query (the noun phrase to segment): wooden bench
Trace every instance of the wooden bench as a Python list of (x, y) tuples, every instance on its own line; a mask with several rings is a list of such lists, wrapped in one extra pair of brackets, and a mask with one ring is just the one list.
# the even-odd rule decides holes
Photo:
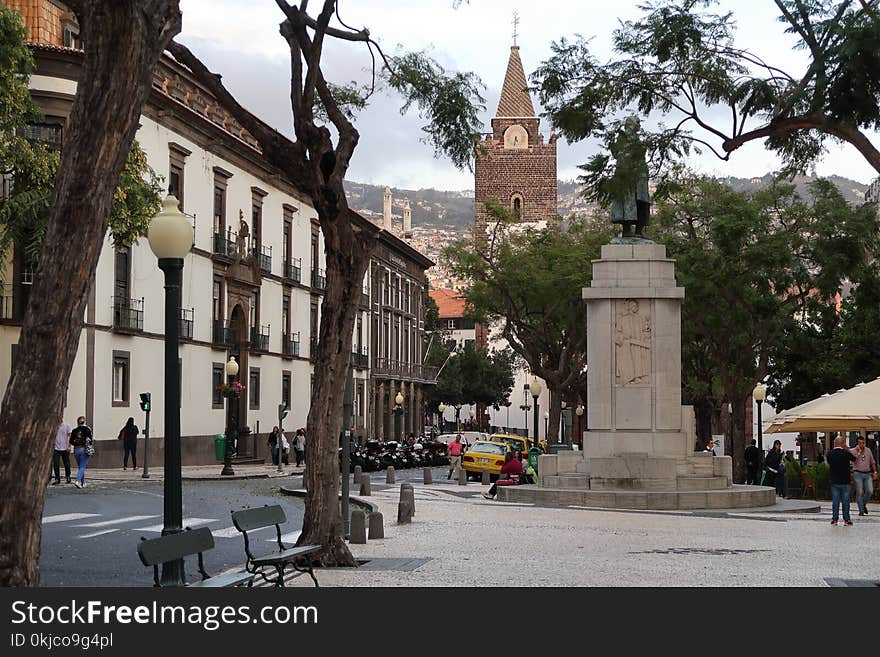
[[(233, 525), (243, 534), (247, 560), (245, 568), (250, 573), (261, 576), (265, 582), (273, 583), (277, 587), (283, 587), (285, 570), (289, 567), (299, 574), (309, 574), (317, 588), (319, 585), (313, 571), (311, 555), (316, 554), (322, 549), (320, 545), (309, 545), (287, 548), (282, 543), (280, 525), (287, 522), (286, 515), (280, 505), (266, 506), (232, 512)], [(255, 556), (252, 551), (248, 533), (272, 525), (276, 528), (278, 550), (262, 556)], [(275, 572), (274, 576), (267, 574), (273, 568)]]
[(186, 585), (190, 587), (231, 587), (245, 585), (252, 586), (254, 575), (248, 572), (232, 572), (211, 577), (204, 569), (203, 552), (214, 548), (215, 544), (210, 529), (204, 527), (171, 534), (152, 539), (142, 538), (138, 546), (138, 554), (144, 565), (154, 567), (154, 586), (160, 587), (159, 565), (181, 559), (198, 553), (198, 570), (203, 579)]

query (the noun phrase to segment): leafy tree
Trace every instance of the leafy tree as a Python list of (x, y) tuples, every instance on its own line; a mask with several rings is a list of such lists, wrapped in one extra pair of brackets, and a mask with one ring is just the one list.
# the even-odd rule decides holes
[[(322, 0), (317, 16), (308, 14), (307, 0), (297, 3), (275, 0), (284, 17), (279, 30), (290, 48), (291, 76), (291, 104), (295, 142), (288, 141), (244, 109), (223, 86), (220, 76), (209, 71), (186, 47), (174, 42), (168, 48), (259, 142), (265, 158), (309, 196), (315, 208), (325, 243), (327, 286), (323, 300), (311, 401), (307, 422), (310, 432), (307, 450), (306, 500), (303, 527), (298, 544), (321, 544), (324, 548), (321, 558), (326, 565), (356, 565), (339, 529), (337, 438), (340, 429), (342, 397), (362, 281), (376, 242), (377, 228), (353, 223), (343, 186), (345, 175), (360, 138), (351, 118), (359, 102), (352, 102), (353, 85), (334, 86), (323, 76), (322, 63), (323, 50), (335, 40), (361, 43), (374, 64), (374, 78), (368, 94), (374, 92), (379, 77), (404, 96), (404, 112), (413, 104), (425, 119), (425, 138), (459, 167), (469, 164), (481, 127), (477, 116), (483, 102), (480, 82), (470, 74), (449, 74), (422, 53), (384, 54), (367, 28), (349, 28), (340, 17), (337, 0)], [(329, 26), (335, 16), (341, 27)]]
[[(760, 139), (781, 157), (786, 172), (803, 172), (822, 155), (827, 140), (842, 140), (852, 145), (880, 173), (880, 153), (868, 135), (880, 126), (880, 19), (877, 0), (773, 0), (786, 33), (796, 37), (796, 47), (809, 55), (806, 70), (800, 73), (788, 72), (735, 43), (735, 21), (732, 13), (716, 14), (709, 9), (715, 0), (654, 0), (643, 5), (640, 19), (623, 22), (613, 35), (614, 58), (603, 64), (591, 53), (589, 39), (561, 40), (552, 44), (553, 55), (531, 76), (552, 124), (571, 142), (593, 137), (607, 142), (624, 129), (620, 114), (634, 113), (643, 117), (668, 117), (669, 125), (659, 124), (646, 140), (652, 176), (657, 177), (666, 162), (692, 150), (708, 149), (723, 161), (744, 144)], [(591, 160), (590, 175), (600, 171), (608, 156), (600, 155)]]
[[(38, 269), (23, 322), (17, 355), (0, 410), (0, 493), (5, 503), (0, 511), (0, 526), (8, 529), (0, 534), (0, 586), (28, 586), (37, 585), (41, 521), (52, 438), (61, 416), (64, 394), (78, 348), (87, 297), (113, 207), (114, 195), (131, 148), (142, 108), (151, 87), (153, 69), (169, 40), (181, 29), (178, 0), (64, 0), (78, 18), (85, 49), (74, 102), (55, 179)], [(22, 27), (15, 27), (9, 12), (0, 12), (0, 69), (4, 69), (0, 98), (14, 85), (14, 106), (0, 108), (0, 122), (23, 107), (29, 67), (21, 53)], [(58, 263), (76, 263), (75, 267), (58, 267)]]
[[(692, 346), (682, 354), (688, 359), (697, 349), (707, 360), (724, 396), (732, 403), (734, 476), (740, 482), (744, 476), (745, 409), (755, 382), (766, 377), (772, 352), (779, 343), (791, 317), (801, 315), (812, 301), (827, 303), (833, 300), (848, 276), (864, 267), (867, 255), (865, 244), (876, 239), (878, 228), (875, 211), (871, 206), (849, 207), (832, 183), (822, 179), (811, 185), (811, 203), (796, 196), (793, 185), (779, 185), (749, 193), (737, 192), (713, 180), (697, 177), (684, 180), (657, 209), (657, 239), (666, 244), (670, 256), (677, 260), (677, 278), (687, 291), (682, 313), (683, 336)], [(690, 371), (709, 368), (684, 364), (685, 377)]]
[(567, 230), (556, 228), (538, 230), (516, 226), (510, 213), (496, 203), (487, 203), (488, 210), (496, 220), (492, 231), (485, 240), (462, 241), (444, 250), (443, 258), (456, 275), (471, 282), (465, 294), (479, 320), (499, 325), (501, 335), (513, 351), (527, 363), (532, 373), (542, 378), (553, 393), (549, 425), (551, 434), (558, 434), (562, 398), (574, 401), (585, 387), (586, 343), (586, 313), (580, 290), (591, 281), (590, 260), (599, 256), (600, 245), (609, 242), (610, 234), (606, 227), (598, 227), (579, 219), (571, 220)]

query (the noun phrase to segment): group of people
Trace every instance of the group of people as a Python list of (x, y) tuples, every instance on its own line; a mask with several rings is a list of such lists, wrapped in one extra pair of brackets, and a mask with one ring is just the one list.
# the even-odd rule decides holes
[(525, 484), (532, 484), (537, 483), (537, 476), (534, 469), (528, 461), (523, 453), (519, 451), (515, 452), (508, 450), (505, 456), (505, 462), (500, 471), (499, 477), (490, 487), (488, 491), (483, 493), (483, 497), (490, 500), (495, 498), (498, 486), (503, 486)]
[(71, 483), (71, 467), (69, 455), (73, 453), (78, 469), (74, 485), (81, 490), (86, 486), (85, 473), (90, 457), (94, 455), (93, 436), (91, 428), (86, 425), (86, 418), (81, 416), (77, 418), (77, 426), (73, 429), (63, 419), (57, 430), (53, 446), (52, 466), (49, 475), (49, 482), (53, 485), (60, 485), (60, 467), (63, 462), (65, 473), (66, 483)]
[[(856, 500), (860, 516), (868, 515), (867, 501), (873, 496), (874, 488), (873, 480), (877, 478), (877, 466), (871, 450), (867, 449), (864, 436), (859, 436), (855, 448), (847, 449), (845, 437), (839, 436), (834, 440), (834, 447), (827, 456), (832, 497), (832, 524), (837, 526), (842, 506), (844, 525), (853, 525), (850, 514), (850, 500), (853, 484), (856, 490)], [(754, 439), (744, 452), (744, 458), (746, 465), (746, 484), (771, 486), (776, 488), (777, 492), (784, 494), (786, 474), (786, 460), (793, 460), (790, 452), (783, 456), (780, 440), (775, 440), (764, 461), (763, 477), (759, 480), (760, 452)]]
[[(278, 426), (274, 426), (268, 437), (267, 444), (271, 451), (273, 465), (279, 465), (279, 458), (284, 465), (289, 465), (289, 454), (291, 445), (284, 433)], [(292, 445), (295, 458), (295, 466), (299, 467), (304, 464), (305, 444), (305, 430), (302, 428), (296, 430)]]

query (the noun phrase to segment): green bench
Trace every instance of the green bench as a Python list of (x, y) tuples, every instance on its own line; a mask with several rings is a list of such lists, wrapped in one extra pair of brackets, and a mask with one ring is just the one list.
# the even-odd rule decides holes
[[(313, 571), (312, 556), (320, 552), (321, 545), (309, 545), (287, 548), (282, 543), (280, 525), (287, 522), (286, 515), (280, 505), (267, 506), (231, 512), (234, 525), (243, 535), (247, 560), (245, 568), (251, 574), (261, 576), (264, 581), (271, 583), (278, 587), (283, 587), (285, 572), (289, 567), (298, 573), (295, 577), (307, 573), (318, 588), (318, 582)], [(273, 525), (276, 529), (277, 541), (277, 550), (265, 555), (255, 556), (247, 533)]]
[(231, 572), (211, 577), (204, 569), (203, 552), (214, 548), (214, 539), (209, 528), (204, 527), (196, 529), (190, 529), (152, 539), (142, 538), (138, 546), (138, 554), (145, 566), (153, 566), (155, 587), (160, 587), (159, 565), (179, 560), (198, 553), (198, 571), (203, 579), (185, 585), (189, 587), (232, 587), (244, 585), (252, 586), (254, 575), (249, 572)]

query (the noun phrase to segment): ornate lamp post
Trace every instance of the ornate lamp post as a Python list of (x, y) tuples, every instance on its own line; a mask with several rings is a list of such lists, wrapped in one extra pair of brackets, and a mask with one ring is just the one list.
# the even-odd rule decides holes
[[(164, 510), (162, 535), (182, 532), (182, 484), (180, 430), (180, 409), (179, 322), (181, 302), (180, 291), (184, 258), (193, 246), (193, 227), (179, 209), (179, 201), (173, 196), (167, 195), (162, 204), (162, 209), (151, 222), (148, 229), (148, 239), (151, 249), (158, 259), (158, 265), (165, 277), (165, 318), (164, 439)], [(185, 586), (184, 560), (177, 560), (163, 564), (161, 581), (163, 586)]]
[(534, 410), (533, 414), (534, 422), (534, 435), (535, 447), (538, 447), (539, 441), (539, 426), (538, 422), (539, 410), (539, 403), (538, 399), (542, 389), (541, 384), (534, 377), (533, 380), (529, 386), (529, 390), (534, 401)]
[(456, 432), (460, 432), (460, 414), (461, 404), (457, 402), (454, 406), (456, 411)]
[(394, 410), (395, 418), (395, 440), (401, 441), (401, 420), (403, 409), (404, 398), (401, 392), (398, 392), (395, 398), (395, 406)]
[(532, 406), (529, 403), (529, 397), (530, 389), (528, 384), (525, 384), (523, 388), (524, 397), (524, 401), (519, 408), (524, 411), (524, 434), (528, 439), (529, 432), (528, 417), (528, 413)]
[(445, 433), (445, 420), (444, 413), (447, 406), (442, 402), (438, 405), (438, 409), (440, 416), (440, 424), (439, 428), (441, 433)]
[(547, 440), (549, 431), (549, 417), (550, 415), (548, 411), (545, 411), (544, 415), (545, 423), (545, 440)]
[(229, 360), (225, 366), (225, 370), (227, 377), (227, 387), (230, 391), (225, 395), (227, 399), (227, 422), (224, 458), (224, 465), (221, 475), (234, 475), (235, 473), (231, 462), (233, 450), (233, 446), (237, 438), (238, 430), (238, 394), (235, 393), (236, 378), (239, 372), (239, 365), (236, 361), (234, 356), (230, 356)]
[[(582, 420), (585, 410), (583, 405), (579, 404), (576, 409), (575, 412), (578, 418), (578, 435), (581, 440), (578, 442), (582, 442), (583, 435), (584, 431), (581, 425)], [(581, 444), (581, 448), (583, 449), (583, 444)]]
[(470, 408), (469, 413), (469, 415), (471, 423), (471, 428), (473, 431), (474, 426), (473, 425), (475, 416), (475, 412), (473, 408)]
[(564, 399), (561, 402), (560, 429), (560, 433), (558, 442), (561, 444), (565, 442), (565, 413), (567, 409), (567, 403)]
[(766, 386), (762, 383), (759, 382), (753, 389), (753, 397), (757, 405), (757, 438), (758, 448), (760, 452), (763, 452), (762, 439), (762, 405), (766, 395)]

